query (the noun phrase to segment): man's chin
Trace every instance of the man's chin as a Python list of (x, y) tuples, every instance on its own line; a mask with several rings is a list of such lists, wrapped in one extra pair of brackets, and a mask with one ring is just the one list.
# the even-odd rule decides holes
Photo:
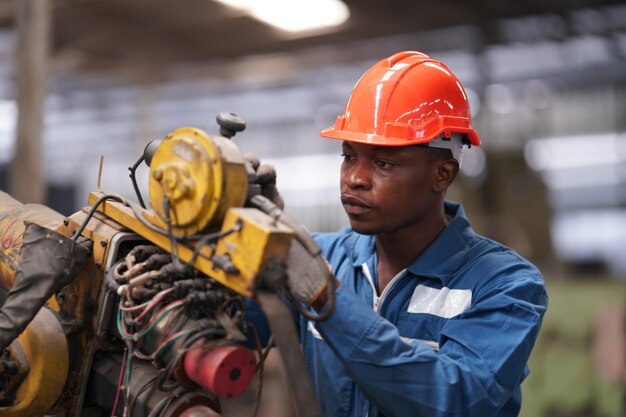
[(378, 233), (379, 233), (378, 229), (373, 226), (373, 225), (351, 219), (350, 221), (350, 225), (353, 231), (363, 235), (374, 235)]

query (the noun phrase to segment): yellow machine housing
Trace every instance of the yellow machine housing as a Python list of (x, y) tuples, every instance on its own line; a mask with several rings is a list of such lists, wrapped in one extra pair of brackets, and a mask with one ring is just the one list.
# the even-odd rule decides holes
[[(91, 310), (99, 297), (106, 260), (112, 247), (113, 238), (125, 228), (109, 218), (102, 221), (99, 215), (89, 220), (82, 234), (94, 242), (91, 260), (70, 284), (47, 301), (47, 308), (42, 309), (10, 348), (20, 350), (14, 356), (22, 357), (26, 377), (17, 390), (15, 404), (9, 407), (0, 407), (0, 415), (7, 417), (39, 417), (56, 409), (64, 409), (69, 416), (79, 403), (82, 386), (89, 371), (89, 356), (92, 351), (93, 325), (87, 321), (95, 316)], [(52, 229), (67, 236), (71, 236), (86, 217), (86, 210), (77, 212), (68, 218), (45, 206), (36, 204), (23, 204), (0, 191), (0, 290), (8, 292), (14, 281), (25, 227), (23, 221), (30, 221)], [(71, 323), (81, 330), (73, 331), (73, 352), (70, 356), (67, 335), (68, 329), (63, 326), (63, 322)]]
[[(167, 230), (166, 218), (170, 218), (173, 231), (177, 236), (186, 236), (198, 233), (206, 229), (219, 229), (227, 210), (231, 207), (243, 206), (247, 195), (248, 182), (244, 161), (236, 146), (228, 139), (219, 136), (211, 137), (198, 128), (183, 127), (172, 132), (161, 142), (152, 158), (150, 165), (149, 194), (150, 205), (156, 215), (151, 220), (155, 225)], [(166, 213), (165, 200), (169, 201), (170, 213)]]
[[(135, 216), (135, 212), (146, 219), (151, 218), (151, 213), (137, 206), (129, 207), (117, 202), (104, 202), (99, 209), (103, 214), (162, 248), (176, 254), (183, 261), (192, 265), (205, 274), (242, 295), (251, 296), (253, 291), (253, 283), (256, 276), (268, 260), (285, 263), (294, 233), (291, 229), (275, 221), (268, 215), (256, 209), (236, 208), (229, 209), (221, 229), (225, 233), (234, 230), (219, 240), (215, 248), (210, 245), (197, 247), (198, 242), (177, 243), (172, 248), (172, 242), (167, 236), (148, 227)], [(226, 256), (231, 260), (237, 271), (236, 273), (230, 273), (214, 264), (212, 259), (214, 255)], [(89, 204), (94, 204), (103, 194), (99, 192), (92, 192), (89, 197)]]
[[(285, 265), (294, 233), (292, 229), (256, 208), (244, 208), (248, 193), (248, 175), (244, 160), (236, 146), (227, 138), (209, 136), (200, 129), (184, 127), (173, 131), (161, 142), (150, 161), (149, 200), (152, 210), (145, 209), (116, 195), (108, 194), (94, 211), (88, 207), (67, 218), (43, 206), (22, 204), (0, 191), (0, 290), (8, 291), (13, 284), (18, 263), (25, 220), (32, 221), (70, 237), (86, 222), (81, 235), (93, 241), (92, 258), (70, 284), (56, 293), (11, 346), (14, 357), (21, 358), (23, 380), (16, 382), (16, 397), (12, 405), (0, 406), (0, 415), (10, 417), (34, 417), (63, 411), (67, 417), (79, 415), (96, 353), (107, 349), (112, 312), (115, 308), (117, 294), (106, 287), (106, 275), (118, 258), (124, 256), (119, 247), (152, 243), (241, 295), (252, 296), (255, 289), (255, 280), (268, 263)], [(89, 194), (88, 203), (91, 207), (106, 194), (101, 190)]]

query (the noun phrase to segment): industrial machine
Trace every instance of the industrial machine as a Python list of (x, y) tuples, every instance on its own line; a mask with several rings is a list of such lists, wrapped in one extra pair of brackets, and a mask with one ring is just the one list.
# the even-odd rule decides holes
[[(219, 113), (220, 135), (210, 135), (197, 128), (179, 128), (161, 140), (151, 142), (129, 172), (137, 194), (137, 203), (99, 188), (88, 196), (89, 206), (67, 218), (44, 206), (20, 203), (0, 191), (0, 291), (14, 309), (28, 307), (9, 317), (10, 324), (22, 332), (0, 354), (0, 417), (31, 417), (49, 415), (72, 417), (125, 416), (199, 417), (220, 416), (221, 401), (240, 395), (261, 368), (270, 344), (262, 345), (255, 324), (246, 319), (251, 299), (256, 299), (266, 316), (287, 371), (288, 383), (298, 416), (320, 416), (300, 350), (293, 320), (284, 298), (291, 299), (293, 307), (314, 320), (323, 319), (332, 311), (332, 301), (324, 316), (316, 316), (294, 298), (297, 275), (314, 273), (332, 277), (318, 249), (306, 231), (263, 195), (253, 166), (245, 160), (230, 138), (245, 127), (245, 121), (231, 113)], [(25, 221), (57, 246), (73, 241), (91, 249), (89, 257), (66, 282), (25, 279), (20, 260), (25, 239), (31, 233)], [(144, 162), (150, 167), (148, 208), (135, 181), (135, 171)], [(54, 262), (54, 254), (41, 253), (39, 264)]]

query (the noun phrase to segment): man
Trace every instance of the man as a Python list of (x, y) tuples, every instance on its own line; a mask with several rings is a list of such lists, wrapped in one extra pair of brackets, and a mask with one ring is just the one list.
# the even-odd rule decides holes
[[(301, 342), (323, 412), (326, 417), (399, 417), (418, 416), (511, 417), (519, 414), (521, 402), (520, 385), (528, 373), (526, 365), (548, 302), (540, 272), (509, 248), (474, 233), (459, 204), (444, 201), (446, 191), (457, 177), (463, 149), (481, 143), (471, 124), (468, 100), (459, 81), (445, 65), (419, 52), (401, 52), (379, 62), (367, 71), (354, 88), (343, 115), (339, 116), (334, 126), (321, 132), (321, 136), (342, 141), (341, 200), (351, 225), (337, 233), (314, 236), (339, 283), (334, 312), (328, 320), (316, 324), (300, 317)], [(311, 304), (318, 307), (325, 302), (323, 295)]]

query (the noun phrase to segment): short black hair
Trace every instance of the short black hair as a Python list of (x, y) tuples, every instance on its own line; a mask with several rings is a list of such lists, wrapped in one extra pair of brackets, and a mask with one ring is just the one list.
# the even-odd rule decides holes
[(448, 159), (454, 159), (451, 149), (431, 147), (426, 144), (417, 144), (411, 146), (417, 147), (424, 148), (428, 149), (427, 155), (430, 162), (450, 160)]

